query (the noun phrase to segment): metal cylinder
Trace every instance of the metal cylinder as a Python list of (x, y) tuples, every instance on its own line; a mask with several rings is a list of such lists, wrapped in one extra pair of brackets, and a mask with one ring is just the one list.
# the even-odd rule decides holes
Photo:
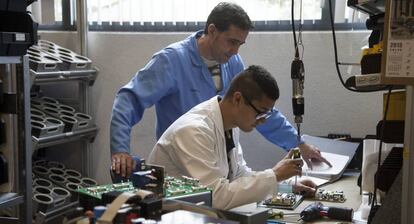
[(59, 107), (59, 109), (64, 111), (71, 112), (73, 114), (74, 114), (76, 110), (74, 108), (67, 105), (64, 105), (60, 104)]
[(81, 178), (82, 177), (81, 173), (75, 170), (71, 169), (66, 169), (65, 172), (65, 176), (70, 176), (78, 178)]
[(65, 171), (63, 169), (54, 167), (52, 167), (48, 169), (50, 174), (55, 174), (63, 177), (65, 173)]
[(48, 180), (43, 178), (36, 178), (35, 180), (34, 178), (33, 185), (34, 186), (43, 186), (48, 188), (52, 188), (53, 185), (52, 185), (51, 181)]
[(63, 163), (55, 161), (49, 161), (47, 164), (47, 165), (49, 168), (54, 167), (62, 169), (65, 169), (66, 167)]
[(44, 213), (50, 208), (53, 206), (53, 199), (50, 195), (44, 194), (39, 194), (39, 193), (33, 195), (33, 214), (34, 214), (39, 211)]
[(54, 187), (51, 191), (51, 195), (54, 201), (54, 204), (55, 206), (60, 205), (66, 203), (70, 201), (71, 193), (67, 190), (61, 187)]
[(66, 179), (66, 183), (73, 183), (79, 185), (81, 184), (81, 179), (77, 177), (70, 176), (66, 176), (65, 179)]
[(35, 186), (33, 189), (33, 194), (39, 193), (40, 194), (45, 194), (49, 195), (51, 192), (51, 188), (50, 188), (43, 186)]
[(33, 166), (32, 171), (34, 173), (39, 176), (47, 176), (49, 174), (49, 170), (45, 167), (41, 166)]
[(70, 183), (66, 183), (65, 187), (71, 194), (71, 201), (75, 201), (78, 200), (78, 195), (79, 195), (77, 190), (82, 187), (80, 184), (72, 183), (68, 182)]
[(85, 177), (81, 179), (81, 185), (84, 187), (89, 187), (96, 186), (97, 184), (97, 183), (94, 179), (86, 177)]
[(50, 174), (52, 175), (49, 175), (49, 179), (53, 182), (61, 186), (64, 186), (65, 182), (65, 178), (62, 176), (54, 174)]
[(55, 104), (56, 105), (60, 103), (55, 99), (50, 97), (42, 97), (41, 99), (46, 102), (51, 104)]

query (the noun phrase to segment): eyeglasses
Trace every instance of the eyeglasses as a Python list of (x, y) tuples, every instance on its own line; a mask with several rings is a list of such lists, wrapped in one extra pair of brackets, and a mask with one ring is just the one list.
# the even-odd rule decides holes
[(270, 110), (266, 111), (261, 111), (256, 108), (251, 102), (248, 98), (244, 97), (243, 97), (251, 107), (255, 110), (257, 114), (256, 116), (256, 120), (262, 119), (266, 119), (265, 120), (269, 118), (273, 113), (275, 111), (273, 107)]

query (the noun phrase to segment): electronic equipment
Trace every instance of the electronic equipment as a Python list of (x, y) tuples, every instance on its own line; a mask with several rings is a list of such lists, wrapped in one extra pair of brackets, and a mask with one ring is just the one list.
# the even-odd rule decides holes
[(193, 178), (185, 176), (182, 176), (182, 178), (175, 178), (168, 175), (165, 179), (164, 186), (165, 198), (179, 200), (193, 203), (197, 204), (201, 204), (209, 206), (212, 206), (212, 189), (206, 186), (200, 184), (198, 179)]
[(313, 221), (319, 219), (323, 217), (351, 222), (352, 221), (353, 213), (353, 209), (348, 208), (332, 207), (325, 206), (320, 202), (315, 202), (304, 208), (304, 209), (300, 214), (301, 219), (306, 222), (311, 221)]
[[(132, 179), (131, 181), (124, 182), (105, 185), (94, 186), (86, 188), (82, 188), (78, 189), (80, 206), (88, 208), (93, 208), (94, 206), (107, 204), (112, 202), (115, 197), (112, 195), (118, 195), (123, 192), (134, 192), (140, 189), (145, 189), (154, 193), (160, 198), (162, 197), (196, 203), (201, 203), (205, 205), (212, 205), (212, 200), (211, 198), (212, 192), (211, 188), (201, 185), (197, 179), (183, 176), (183, 178), (181, 179), (168, 176), (164, 178), (160, 178), (156, 175), (158, 171), (151, 171), (157, 166), (146, 166), (151, 170), (143, 171), (138, 171), (149, 175), (154, 174), (155, 180), (153, 183), (149, 183), (145, 185), (138, 184), (136, 182), (139, 178)], [(149, 174), (147, 171), (154, 172)], [(138, 185), (142, 186), (142, 188), (138, 187)], [(162, 167), (157, 167), (163, 169)]]
[(346, 199), (343, 191), (331, 191), (320, 188), (316, 191), (314, 198), (316, 200), (326, 201), (333, 202), (340, 202), (342, 203), (346, 201)]
[(280, 193), (278, 192), (277, 194), (270, 198), (265, 200), (258, 204), (258, 206), (263, 207), (293, 210), (294, 209), (303, 201), (304, 197), (305, 196), (293, 193)]
[(24, 55), (29, 47), (37, 42), (37, 32), (38, 24), (34, 22), (30, 14), (26, 12), (26, 7), (34, 1), (12, 0), (5, 0), (0, 2), (0, 56), (20, 56)]

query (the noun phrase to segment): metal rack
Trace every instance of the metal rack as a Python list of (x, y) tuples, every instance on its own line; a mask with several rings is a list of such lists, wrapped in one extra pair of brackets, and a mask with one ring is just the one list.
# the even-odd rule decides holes
[(44, 72), (36, 72), (30, 69), (30, 73), (34, 80), (34, 83), (50, 83), (63, 82), (76, 80), (83, 81), (87, 82), (90, 86), (92, 86), (97, 76), (98, 70), (96, 68), (85, 70), (64, 71)]
[(3, 81), (7, 86), (3, 104), (1, 106), (0, 113), (10, 114), (12, 123), (18, 129), (13, 131), (11, 146), (4, 150), (12, 150), (15, 163), (11, 165), (16, 176), (13, 189), (16, 192), (0, 193), (0, 208), (6, 208), (19, 205), (16, 217), (0, 217), (0, 223), (26, 223), (28, 224), (32, 222), (32, 195), (31, 191), (32, 187), (31, 166), (32, 147), (31, 140), (31, 131), (29, 122), (30, 106), (30, 100), (29, 64), (27, 56), (2, 56), (0, 59), (0, 66), (14, 66), (11, 70), (4, 69), (6, 76)]
[(99, 129), (95, 126), (91, 128), (83, 129), (76, 131), (63, 133), (52, 136), (43, 137), (39, 138), (32, 136), (32, 141), (34, 150), (35, 149), (42, 148), (64, 143), (81, 140), (87, 140), (92, 141), (96, 135)]
[[(88, 112), (87, 100), (88, 91), (88, 87), (93, 85), (95, 80), (97, 76), (98, 70), (95, 68), (91, 69), (83, 70), (65, 71), (43, 72), (36, 72), (30, 69), (31, 80), (33, 80), (32, 84), (51, 84), (64, 82), (71, 81), (75, 81), (80, 82), (80, 86), (79, 90), (83, 99), (80, 106), (83, 112)], [(94, 126), (87, 128), (69, 132), (62, 133), (50, 136), (44, 137), (39, 137), (32, 136), (33, 149), (36, 149), (55, 145), (65, 143), (81, 140), (93, 141), (99, 129), (94, 125)], [(82, 170), (86, 173), (89, 172), (86, 170)]]
[[(90, 88), (94, 83), (98, 74), (98, 69), (93, 67), (81, 69), (67, 70), (62, 67), (61, 70), (45, 71), (36, 71), (32, 69), (30, 71), (31, 86), (35, 85), (41, 87), (56, 84), (70, 84), (70, 83), (78, 85), (77, 97), (75, 98), (77, 106), (77, 111), (88, 114), (89, 112), (89, 94)], [(80, 170), (84, 175), (89, 176), (90, 171), (89, 170), (88, 160), (90, 153), (88, 143), (92, 142), (96, 136), (99, 128), (94, 124), (77, 129), (72, 129), (57, 133), (44, 135), (31, 136), (33, 150), (64, 144), (72, 142), (79, 142), (81, 150), (79, 153), (80, 159)], [(38, 224), (45, 223), (56, 223), (62, 215), (67, 215), (75, 210), (78, 205), (78, 201), (73, 201), (68, 204), (59, 205), (59, 206), (51, 208), (44, 212), (39, 211), (34, 214), (34, 223)], [(63, 95), (68, 95), (64, 93)]]

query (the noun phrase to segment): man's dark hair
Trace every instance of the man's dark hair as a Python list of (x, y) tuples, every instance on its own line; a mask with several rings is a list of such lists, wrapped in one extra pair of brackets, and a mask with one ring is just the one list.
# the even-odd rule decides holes
[(256, 100), (261, 100), (263, 96), (276, 101), (279, 97), (279, 89), (276, 80), (272, 76), (266, 69), (261, 66), (255, 65), (251, 65), (246, 69), (238, 74), (232, 81), (230, 86), (226, 93), (224, 99), (232, 96), (234, 92), (241, 92), (244, 97), (251, 101)]
[(243, 30), (250, 30), (254, 27), (249, 17), (245, 11), (238, 5), (234, 3), (221, 2), (213, 9), (208, 17), (205, 28), (204, 33), (208, 35), (208, 26), (213, 23), (217, 29), (221, 32), (229, 30), (230, 25), (233, 25)]

